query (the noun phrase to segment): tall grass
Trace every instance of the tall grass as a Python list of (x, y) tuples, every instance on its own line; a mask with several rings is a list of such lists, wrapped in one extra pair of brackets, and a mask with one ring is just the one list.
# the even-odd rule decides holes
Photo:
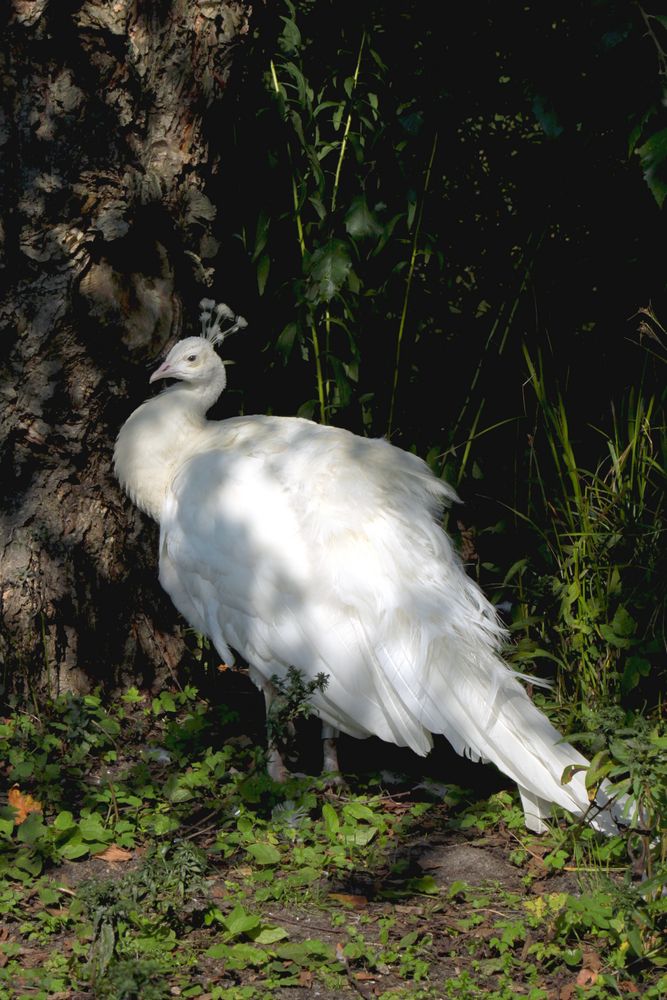
[(633, 691), (664, 653), (665, 577), (665, 456), (667, 452), (664, 399), (641, 388), (630, 388), (620, 406), (610, 405), (611, 417), (608, 429), (598, 431), (601, 457), (591, 469), (580, 464), (563, 397), (548, 386), (541, 357), (535, 360), (526, 348), (525, 359), (537, 406), (536, 424), (529, 451), (530, 485), (525, 516), (538, 532), (541, 542), (541, 566), (534, 565), (531, 580), (522, 575), (525, 620), (538, 622), (538, 651), (555, 659), (559, 665), (558, 682), (560, 693), (583, 702), (603, 705)]

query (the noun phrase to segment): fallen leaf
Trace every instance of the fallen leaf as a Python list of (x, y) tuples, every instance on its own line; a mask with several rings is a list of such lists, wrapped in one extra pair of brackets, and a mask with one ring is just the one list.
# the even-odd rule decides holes
[(597, 952), (591, 949), (583, 949), (582, 958), (582, 967), (596, 972), (600, 971), (602, 964), (600, 956)]
[(360, 981), (373, 981), (378, 980), (379, 976), (376, 972), (376, 974), (362, 970), (354, 973), (355, 980)]
[(545, 862), (540, 857), (530, 857), (526, 865), (526, 868), (529, 874), (535, 877), (536, 876), (543, 876), (547, 869)]
[(16, 814), (14, 822), (17, 826), (24, 822), (30, 812), (42, 812), (42, 805), (38, 801), (28, 794), (22, 793), (17, 784), (8, 791), (8, 804), (16, 810)]
[(329, 893), (329, 898), (345, 904), (350, 905), (357, 909), (364, 909), (368, 904), (368, 900), (365, 896), (342, 893)]
[(299, 974), (299, 986), (305, 988), (311, 988), (313, 983), (313, 974), (310, 970), (302, 969)]
[(133, 853), (121, 848), (116, 845), (112, 844), (103, 851), (99, 853), (92, 855), (95, 859), (110, 862), (126, 862), (132, 859)]
[(577, 985), (585, 989), (592, 987), (597, 982), (598, 974), (595, 970), (585, 967), (580, 970), (577, 976), (576, 981)]
[(400, 802), (390, 798), (383, 798), (378, 801), (384, 811), (399, 814), (403, 814), (413, 808), (411, 803)]
[(551, 852), (552, 848), (550, 844), (533, 841), (526, 844), (525, 847), (529, 854), (542, 858), (546, 855)]
[(239, 865), (233, 869), (232, 874), (239, 876), (243, 878), (250, 878), (253, 874), (253, 869), (249, 866), (243, 865)]
[(638, 988), (636, 984), (630, 981), (619, 981), (619, 988), (633, 994), (637, 994), (639, 992)]
[(530, 886), (530, 891), (536, 895), (542, 896), (549, 891), (548, 884), (548, 880), (534, 881)]

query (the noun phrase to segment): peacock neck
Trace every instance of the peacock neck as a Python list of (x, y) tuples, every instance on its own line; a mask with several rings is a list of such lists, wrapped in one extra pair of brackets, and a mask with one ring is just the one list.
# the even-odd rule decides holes
[(143, 404), (131, 414), (118, 435), (114, 455), (115, 472), (123, 488), (137, 506), (159, 522), (167, 491), (177, 471), (185, 461), (204, 446), (210, 431), (210, 424), (206, 419), (206, 412), (217, 398), (221, 390), (217, 388), (214, 396), (212, 389), (177, 383)]

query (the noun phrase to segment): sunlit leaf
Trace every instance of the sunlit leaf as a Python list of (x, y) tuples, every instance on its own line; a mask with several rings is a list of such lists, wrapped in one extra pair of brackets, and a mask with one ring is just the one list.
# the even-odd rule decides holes
[(251, 934), (253, 941), (257, 944), (268, 945), (285, 939), (289, 937), (288, 932), (283, 928), (279, 926), (267, 926), (261, 928), (257, 934)]
[(257, 864), (264, 865), (273, 865), (277, 863), (281, 860), (281, 855), (277, 848), (270, 844), (266, 843), (255, 843), (247, 846), (247, 852), (253, 857)]
[(101, 860), (109, 862), (128, 862), (134, 857), (133, 853), (117, 846), (118, 845), (112, 844), (103, 851), (94, 855), (97, 860)]
[(42, 806), (40, 802), (29, 794), (21, 792), (19, 786), (15, 786), (9, 789), (7, 797), (8, 803), (15, 811), (15, 817), (14, 821), (16, 825), (22, 824), (30, 813), (42, 811)]
[(253, 930), (259, 927), (261, 922), (259, 917), (255, 915), (249, 914), (238, 904), (224, 919), (224, 924), (230, 934), (237, 936)]
[(327, 834), (331, 837), (337, 833), (340, 827), (340, 821), (333, 807), (329, 803), (325, 803), (322, 808), (322, 817), (324, 821)]

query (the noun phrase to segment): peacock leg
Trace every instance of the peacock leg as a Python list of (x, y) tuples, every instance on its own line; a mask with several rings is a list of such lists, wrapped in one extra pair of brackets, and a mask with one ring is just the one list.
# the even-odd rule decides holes
[(290, 772), (286, 766), (274, 737), (271, 732), (270, 719), (271, 706), (278, 694), (273, 684), (264, 678), (253, 678), (262, 691), (264, 696), (267, 724), (267, 770), (270, 777), (276, 782), (283, 783), (290, 777)]
[(328, 724), (322, 722), (323, 765), (321, 774), (329, 776), (329, 781), (333, 784), (344, 784), (344, 780), (340, 772), (337, 749), (337, 738), (340, 732)]

